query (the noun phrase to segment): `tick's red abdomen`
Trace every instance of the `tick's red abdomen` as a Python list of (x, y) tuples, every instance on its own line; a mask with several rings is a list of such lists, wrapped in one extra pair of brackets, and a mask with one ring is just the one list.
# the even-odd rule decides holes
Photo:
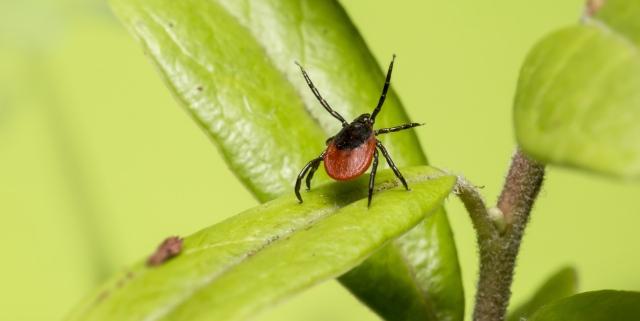
[(329, 144), (323, 160), (325, 169), (328, 175), (335, 180), (341, 180), (341, 181), (353, 179), (361, 175), (370, 167), (375, 150), (377, 141), (374, 135), (371, 135), (363, 144), (351, 149), (339, 149), (333, 142)]

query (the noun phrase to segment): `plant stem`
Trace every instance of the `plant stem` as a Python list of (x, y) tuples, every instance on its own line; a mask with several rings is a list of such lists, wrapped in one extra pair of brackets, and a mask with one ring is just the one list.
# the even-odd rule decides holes
[(455, 192), (461, 200), (470, 215), (472, 222), (477, 234), (478, 239), (483, 239), (492, 237), (496, 233), (496, 229), (490, 219), (487, 207), (483, 198), (475, 186), (459, 175), (457, 178), (457, 183)]
[(511, 165), (497, 207), (502, 213), (506, 224), (504, 232), (497, 228), (477, 192), (466, 191), (470, 186), (459, 179), (459, 195), (470, 214), (473, 224), (477, 231), (477, 240), (480, 250), (480, 270), (473, 316), (473, 321), (501, 321), (505, 319), (506, 310), (510, 297), (510, 287), (512, 282), (516, 259), (525, 227), (531, 210), (542, 184), (545, 170), (543, 165), (529, 158), (518, 149), (513, 157)]

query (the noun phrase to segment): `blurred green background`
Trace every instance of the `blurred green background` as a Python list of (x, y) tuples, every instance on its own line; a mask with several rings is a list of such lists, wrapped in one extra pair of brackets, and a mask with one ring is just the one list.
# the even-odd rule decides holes
[[(0, 320), (61, 320), (71, 307), (109, 274), (150, 253), (164, 236), (188, 234), (257, 204), (228, 170), (214, 146), (173, 99), (137, 43), (128, 35), (103, 2), (72, 0), (25, 0), (0, 2), (0, 245)], [(428, 123), (417, 131), (433, 165), (463, 174), (483, 188), (486, 196), (493, 204), (515, 145), (511, 123), (511, 104), (519, 68), (528, 49), (547, 32), (576, 21), (582, 13), (581, 0), (408, 1), (344, 0), (343, 4), (383, 66), (393, 52), (399, 55), (392, 85), (402, 98), (413, 120)], [(551, 168), (525, 239), (516, 274), (513, 302), (524, 300), (548, 274), (565, 264), (575, 265), (579, 269), (581, 291), (606, 288), (640, 290), (640, 252), (638, 184), (620, 182), (567, 169)], [(260, 315), (256, 320), (377, 320), (375, 315), (362, 306), (335, 282), (327, 282)], [(459, 251), (469, 309), (477, 271), (475, 237), (466, 213), (453, 196), (447, 203)]]

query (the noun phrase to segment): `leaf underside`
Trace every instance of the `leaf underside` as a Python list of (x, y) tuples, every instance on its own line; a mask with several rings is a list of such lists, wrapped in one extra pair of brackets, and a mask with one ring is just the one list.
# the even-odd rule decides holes
[(634, 292), (605, 290), (600, 291), (586, 292), (569, 297), (544, 306), (535, 313), (528, 321), (609, 321), (613, 320), (620, 321), (632, 321), (637, 320), (640, 315), (640, 292)]
[(520, 321), (524, 318), (527, 319), (541, 307), (545, 305), (566, 297), (573, 295), (577, 292), (577, 273), (575, 269), (571, 267), (566, 267), (561, 269), (549, 277), (534, 294), (530, 299), (512, 311), (509, 315), (507, 321)]
[(257, 311), (315, 284), (338, 276), (357, 265), (386, 243), (405, 232), (439, 208), (455, 184), (455, 178), (428, 167), (413, 167), (404, 169), (413, 190), (405, 191), (389, 170), (382, 171), (376, 187), (376, 200), (369, 209), (366, 198), (368, 181), (365, 177), (349, 183), (324, 185), (305, 194), (305, 202), (300, 205), (293, 196), (284, 196), (237, 215), (185, 238), (182, 253), (158, 267), (149, 267), (141, 262), (109, 282), (74, 312), (69, 320), (117, 320), (121, 321), (156, 320), (215, 320), (219, 321), (244, 320), (255, 315)]
[[(175, 96), (218, 147), (230, 167), (253, 194), (263, 202), (291, 193), (295, 177), (306, 162), (320, 154), (324, 148), (324, 140), (338, 131), (341, 125), (323, 109), (309, 90), (294, 62), (299, 61), (307, 70), (324, 98), (347, 119), (370, 112), (378, 101), (384, 78), (379, 66), (341, 6), (335, 1), (269, 0), (262, 1), (234, 0), (197, 1), (193, 0), (111, 0), (111, 6), (127, 27), (140, 42)], [(464, 298), (456, 250), (445, 211), (441, 209), (425, 221), (420, 223), (408, 234), (391, 243), (340, 281), (375, 311), (388, 320), (463, 320)], [(426, 164), (426, 159), (412, 130), (380, 137), (399, 168)], [(378, 127), (387, 127), (408, 122), (408, 118), (392, 87), (376, 123)], [(315, 184), (329, 180), (321, 169), (313, 180)], [(389, 311), (389, 305), (374, 298), (387, 297), (398, 303)], [(395, 73), (402, 71), (402, 62), (398, 59)], [(409, 317), (403, 313), (410, 310), (416, 312)]]
[(608, 0), (592, 17), (586, 16), (580, 25), (563, 28), (549, 35), (539, 42), (529, 54), (521, 70), (514, 106), (514, 117), (517, 140), (523, 149), (532, 156), (547, 163), (565, 165), (621, 177), (640, 177), (640, 83), (640, 1)]

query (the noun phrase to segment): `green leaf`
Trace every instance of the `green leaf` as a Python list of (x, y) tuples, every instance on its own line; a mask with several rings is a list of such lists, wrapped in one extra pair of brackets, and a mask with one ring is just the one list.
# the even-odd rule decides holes
[(634, 292), (606, 290), (601, 291), (587, 292), (569, 297), (544, 306), (533, 315), (528, 321), (626, 321), (638, 320), (640, 313), (640, 293)]
[(182, 253), (158, 267), (149, 267), (141, 263), (112, 280), (82, 306), (76, 309), (69, 320), (191, 320), (214, 320), (218, 321), (243, 320), (254, 316), (256, 312), (308, 287), (337, 276), (353, 268), (386, 243), (404, 233), (439, 208), (455, 184), (456, 178), (427, 167), (413, 167), (404, 169), (413, 191), (405, 191), (389, 170), (382, 171), (376, 187), (376, 201), (368, 208), (366, 199), (368, 179), (364, 177), (346, 184), (335, 183), (317, 188), (306, 194), (306, 200), (302, 205), (290, 194), (249, 210), (185, 238)]
[(577, 291), (577, 274), (574, 268), (570, 267), (565, 267), (557, 272), (547, 279), (544, 283), (534, 294), (530, 299), (510, 313), (507, 321), (519, 321), (523, 318), (526, 319), (541, 307), (547, 304), (569, 296), (574, 295)]
[(640, 45), (640, 23), (637, 18), (640, 14), (640, 5), (637, 1), (619, 0), (606, 0), (603, 4), (597, 11), (594, 17), (597, 20), (605, 24), (614, 31), (627, 40), (633, 43), (637, 46)]
[(640, 1), (607, 0), (594, 17), (586, 17), (581, 25), (562, 29), (551, 34), (538, 43), (529, 54), (521, 70), (514, 107), (516, 136), (519, 143), (527, 153), (544, 162), (570, 166), (621, 177), (638, 177), (640, 173), (640, 93), (640, 47)]
[[(112, 5), (118, 15), (142, 44), (173, 93), (218, 146), (230, 167), (247, 187), (263, 202), (279, 196), (291, 194), (295, 177), (304, 164), (321, 153), (326, 138), (336, 133), (341, 125), (325, 112), (308, 88), (294, 62), (299, 61), (306, 69), (326, 100), (348, 120), (371, 111), (378, 101), (384, 78), (380, 68), (341, 6), (335, 1), (270, 0), (260, 1), (232, 0), (194, 1), (146, 0), (111, 0)], [(407, 320), (401, 312), (408, 310), (407, 304), (418, 304), (422, 313), (412, 316), (426, 320), (462, 320), (464, 311), (462, 285), (456, 251), (446, 214), (442, 210), (403, 237), (395, 241), (341, 281), (374, 310), (391, 320)], [(426, 160), (413, 131), (380, 136), (397, 165), (401, 167), (426, 164)], [(382, 127), (408, 122), (408, 118), (392, 88), (376, 123)], [(371, 299), (384, 296), (397, 300), (396, 313), (384, 313), (389, 304)], [(319, 171), (316, 182), (328, 181), (327, 176)], [(395, 72), (402, 72), (402, 63), (399, 57)], [(398, 276), (407, 282), (396, 283)]]
[[(446, 213), (441, 209), (413, 229), (381, 250), (358, 267), (338, 279), (349, 288), (355, 295), (375, 309), (377, 313), (387, 320), (464, 320), (464, 299), (460, 283), (460, 271), (457, 261), (457, 255), (452, 233), (448, 223)], [(369, 280), (378, 280), (375, 284)]]

